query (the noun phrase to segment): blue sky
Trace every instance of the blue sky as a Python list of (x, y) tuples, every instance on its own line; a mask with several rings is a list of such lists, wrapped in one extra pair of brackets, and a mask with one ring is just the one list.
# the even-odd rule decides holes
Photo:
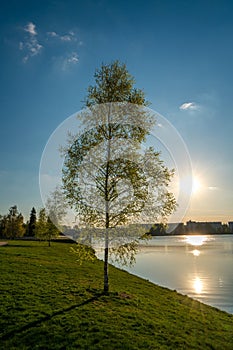
[(150, 107), (160, 113), (171, 122), (184, 139), (190, 153), (195, 175), (199, 182), (199, 188), (193, 196), (186, 219), (233, 221), (233, 164), (232, 160), (233, 138), (233, 83), (233, 1), (227, 1), (125, 1), (63, 1), (14, 1), (10, 0), (2, 5), (0, 17), (1, 44), (0, 67), (0, 98), (1, 104), (0, 153), (0, 214), (6, 213), (11, 205), (16, 204), (27, 218), (32, 206), (41, 207), (38, 177), (40, 159), (47, 140), (56, 127), (65, 119), (82, 108), (88, 85), (92, 83), (94, 71), (102, 63), (118, 59), (126, 64), (131, 74), (135, 76), (137, 87), (143, 88), (150, 103)]

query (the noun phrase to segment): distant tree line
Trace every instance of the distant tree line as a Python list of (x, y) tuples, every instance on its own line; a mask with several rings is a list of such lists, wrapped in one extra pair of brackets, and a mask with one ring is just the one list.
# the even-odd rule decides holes
[[(57, 227), (53, 223), (49, 216), (46, 212), (45, 208), (41, 208), (37, 217), (36, 209), (32, 207), (28, 221), (24, 223), (24, 218), (21, 212), (19, 212), (17, 206), (15, 205), (9, 208), (8, 214), (2, 215), (0, 213), (0, 239), (15, 239), (24, 237), (29, 239), (29, 237), (47, 241), (48, 241), (49, 246), (52, 239), (57, 237), (61, 233)], [(198, 233), (203, 234), (216, 234), (233, 233), (231, 227), (226, 224), (222, 224), (221, 227), (213, 228), (212, 224), (207, 222), (205, 223), (200, 223), (196, 222), (194, 230), (187, 225), (180, 223), (169, 230), (171, 235), (181, 235)], [(167, 225), (162, 223), (154, 223), (146, 233), (152, 236), (160, 236), (167, 235)], [(78, 226), (73, 229), (78, 230)]]
[(8, 214), (0, 215), (0, 239), (15, 239), (25, 237), (31, 237), (39, 239), (48, 241), (49, 246), (52, 239), (59, 235), (59, 231), (57, 227), (53, 224), (46, 212), (45, 208), (40, 209), (39, 212), (38, 219), (37, 216), (36, 209), (33, 207), (31, 210), (29, 220), (25, 224), (24, 218), (22, 214), (18, 209), (16, 205), (10, 207)]

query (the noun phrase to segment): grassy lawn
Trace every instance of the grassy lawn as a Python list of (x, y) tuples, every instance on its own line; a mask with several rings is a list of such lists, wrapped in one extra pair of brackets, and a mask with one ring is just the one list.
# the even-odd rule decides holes
[(47, 243), (20, 241), (12, 241), (6, 246), (0, 246), (0, 349), (117, 349), (212, 349), (233, 350), (233, 316), (226, 313), (205, 305), (165, 288), (159, 287), (128, 273), (110, 266), (110, 296), (102, 295), (102, 284), (103, 265), (101, 261), (85, 262), (81, 265), (77, 264), (75, 254), (70, 252), (71, 244), (63, 243), (54, 243), (48, 248)]

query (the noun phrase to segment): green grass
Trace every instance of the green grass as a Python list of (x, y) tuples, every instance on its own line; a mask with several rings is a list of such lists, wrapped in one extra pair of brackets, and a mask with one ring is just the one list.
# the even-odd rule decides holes
[(156, 285), (125, 272), (110, 266), (110, 296), (102, 295), (102, 276), (103, 264), (99, 261), (83, 263), (80, 267), (77, 263), (75, 254), (70, 252), (71, 244), (59, 243), (53, 243), (49, 248), (46, 243), (19, 241), (11, 241), (8, 246), (0, 247), (0, 349), (89, 349), (175, 349), (233, 349), (233, 316)]

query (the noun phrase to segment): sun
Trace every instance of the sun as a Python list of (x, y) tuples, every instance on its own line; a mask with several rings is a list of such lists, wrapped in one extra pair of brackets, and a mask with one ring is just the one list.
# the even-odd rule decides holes
[(186, 194), (199, 195), (202, 193), (205, 188), (205, 187), (202, 176), (198, 175), (194, 173), (195, 174), (190, 174), (187, 176), (181, 176), (179, 179), (179, 189)]
[(200, 192), (202, 187), (202, 183), (200, 179), (197, 175), (195, 175), (193, 176), (192, 185), (192, 194), (196, 194)]

